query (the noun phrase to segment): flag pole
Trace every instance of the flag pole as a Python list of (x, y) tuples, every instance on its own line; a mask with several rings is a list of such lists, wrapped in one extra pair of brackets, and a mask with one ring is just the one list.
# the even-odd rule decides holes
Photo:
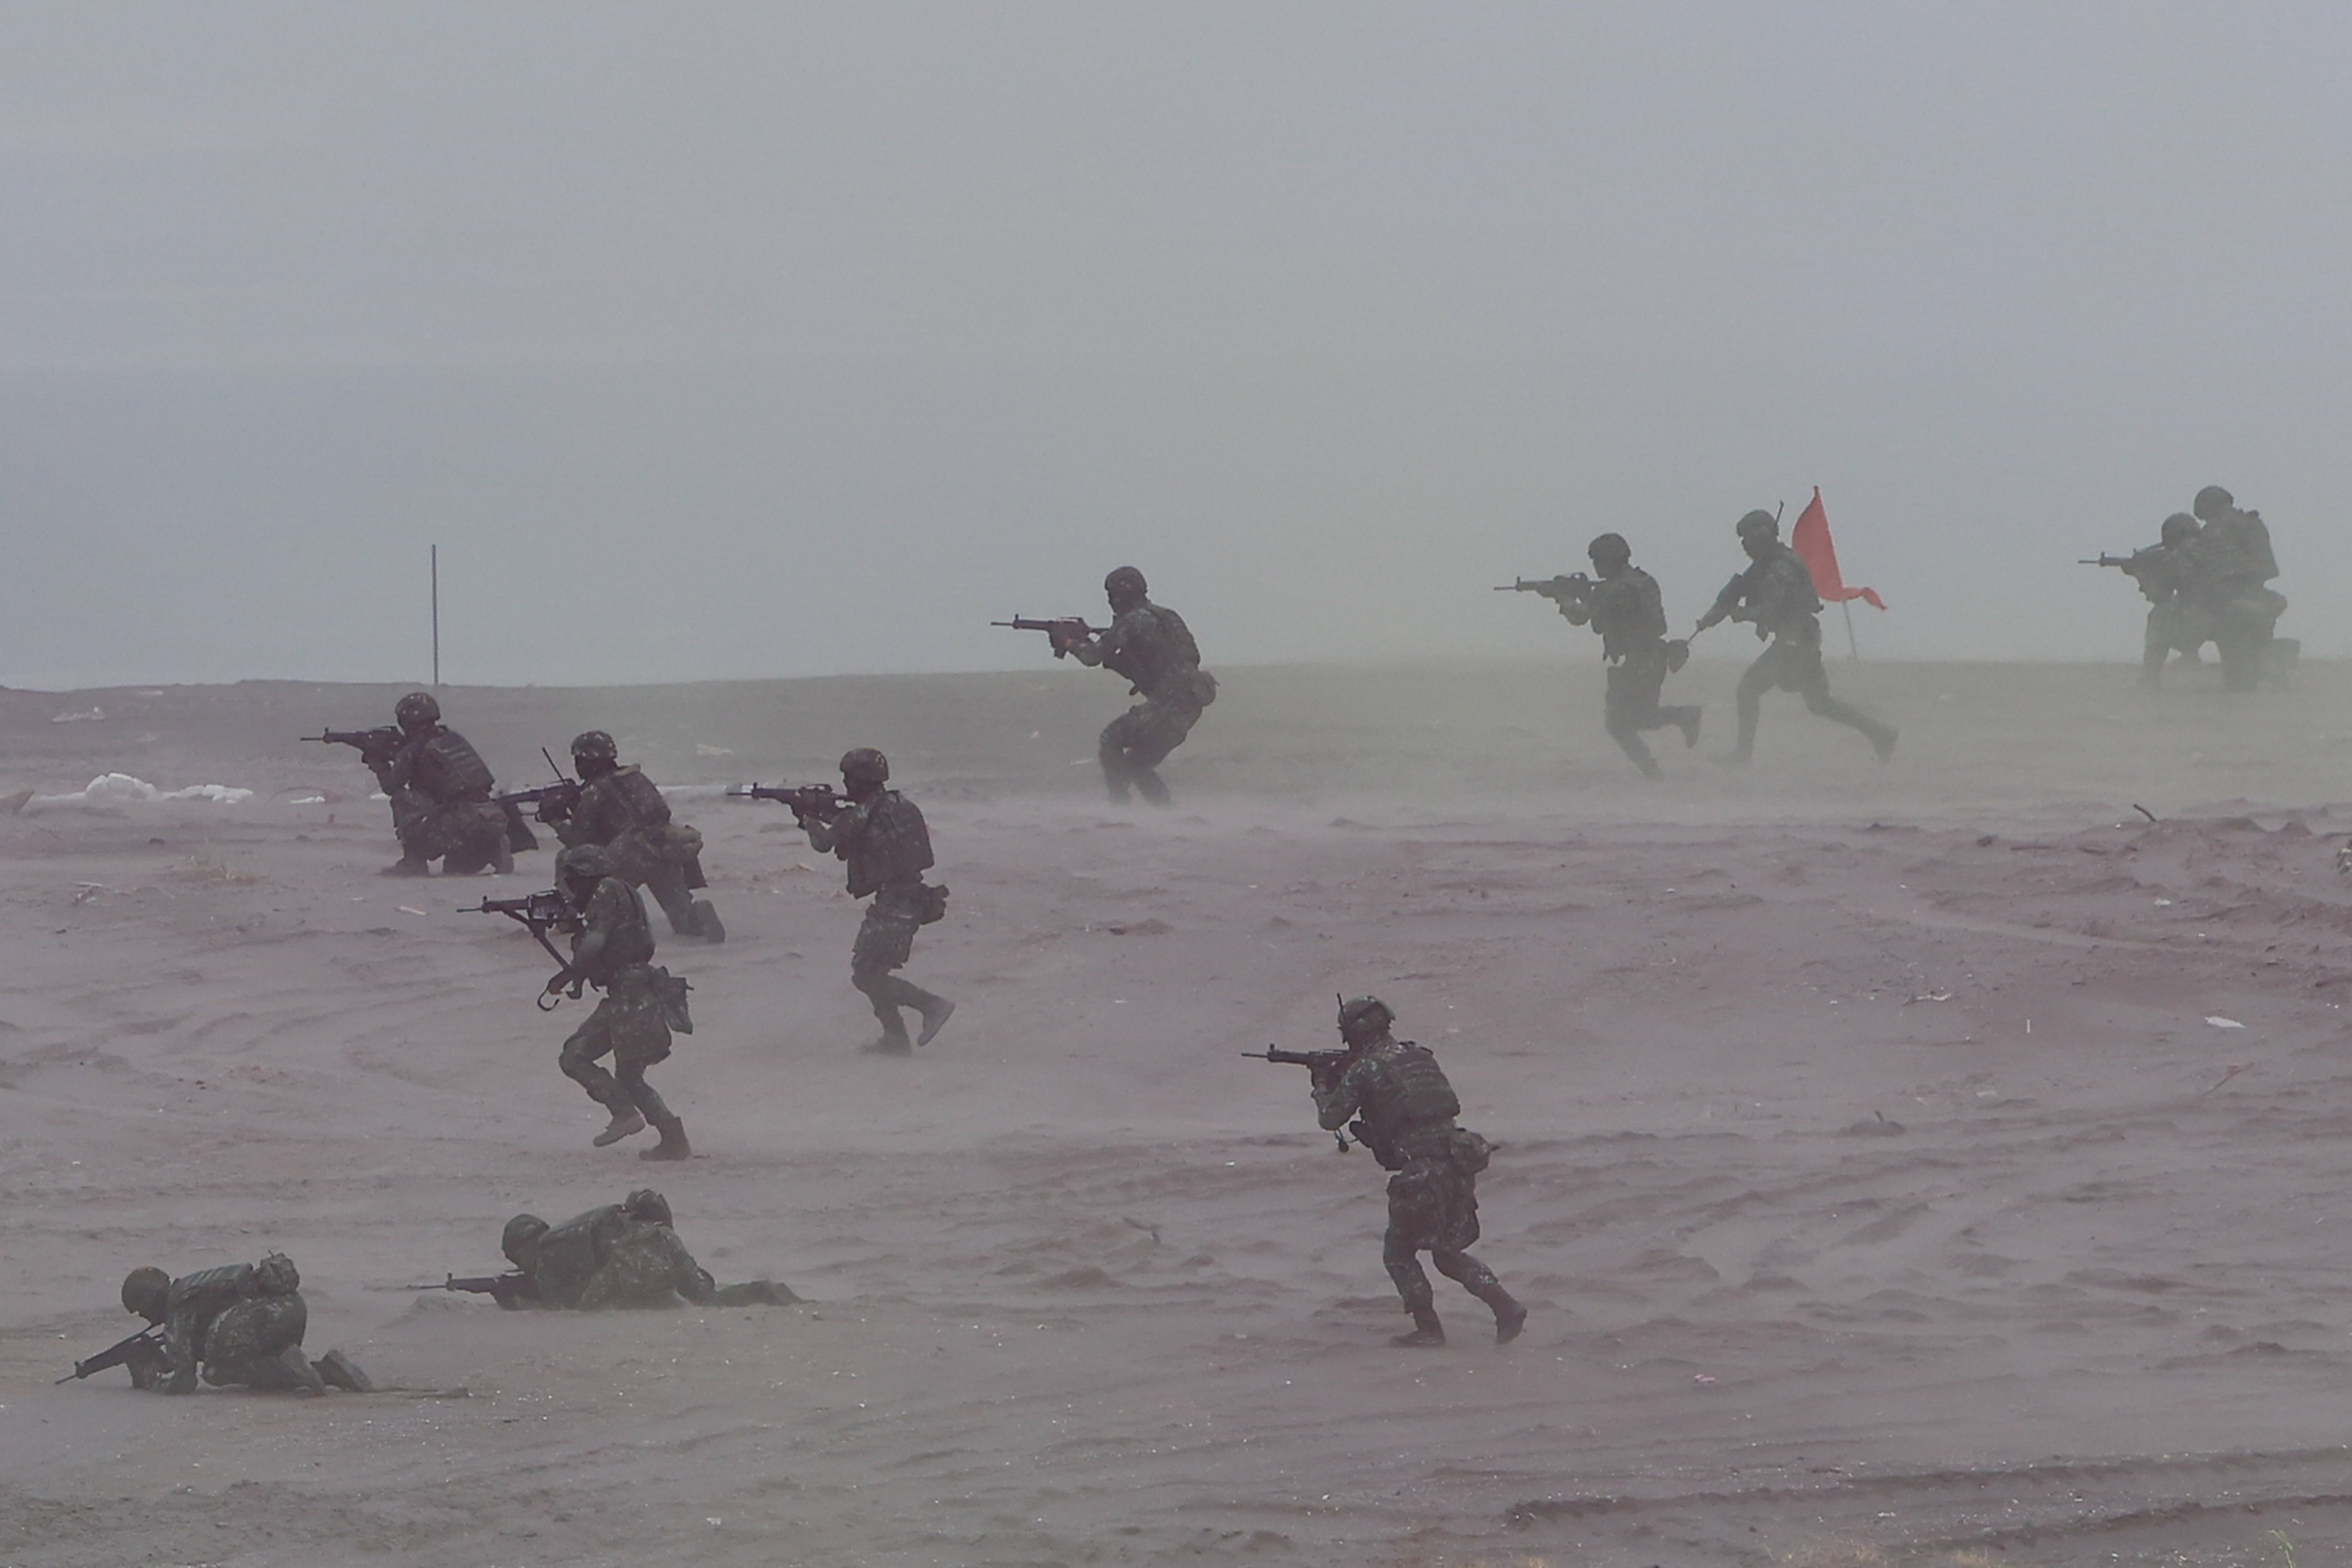
[(436, 543), (429, 547), (431, 597), (432, 652), (432, 676), (434, 687), (437, 690), (441, 685), (439, 636), (437, 547)]
[(1850, 599), (1841, 602), (1849, 640), (1849, 662), (1859, 663), (1858, 645), (1855, 639), (1851, 606), (1852, 601)]

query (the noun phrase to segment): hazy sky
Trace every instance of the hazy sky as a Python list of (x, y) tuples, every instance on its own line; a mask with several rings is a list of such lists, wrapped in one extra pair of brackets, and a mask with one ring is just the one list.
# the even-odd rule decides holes
[(2342, 605), (2352, 583), (2352, 8), (2341, 5), (34, 5), (0, 12), (0, 683), (45, 685), (279, 676), (414, 679), (426, 671), (425, 547), (442, 545), (445, 673), (450, 680), (555, 683), (1022, 665), (1045, 650), (989, 619), (1098, 610), (1103, 571), (1133, 561), (1220, 663), (1418, 654), (1594, 656), (1594, 640), (1489, 584), (1578, 567), (1593, 532), (1625, 531), (1685, 627), (1740, 561), (1729, 527), (1744, 509), (1825, 491), (1850, 580), (1878, 585), (1893, 611), (1859, 612), (1866, 652), (1892, 656), (2136, 657), (2141, 604), (2126, 581), (2073, 560), (2143, 542), (2204, 483), (2224, 483), (2272, 522), (2293, 632), (2315, 653), (2352, 653)]

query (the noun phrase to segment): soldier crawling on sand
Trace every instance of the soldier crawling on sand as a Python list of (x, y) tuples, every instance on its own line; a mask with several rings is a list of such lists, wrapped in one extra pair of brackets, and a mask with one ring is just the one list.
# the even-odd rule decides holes
[(533, 1214), (518, 1214), (505, 1224), (500, 1248), (516, 1271), (497, 1282), (506, 1288), (491, 1291), (503, 1306), (533, 1306), (552, 1310), (651, 1309), (689, 1303), (707, 1306), (787, 1305), (799, 1300), (792, 1291), (767, 1279), (721, 1287), (697, 1263), (675, 1231), (668, 1200), (653, 1189), (638, 1189), (620, 1204), (604, 1205), (552, 1227)]
[(135, 1352), (123, 1359), (134, 1386), (176, 1396), (194, 1393), (199, 1384), (247, 1386), (257, 1390), (319, 1394), (330, 1387), (362, 1393), (373, 1391), (373, 1384), (350, 1356), (339, 1348), (312, 1362), (300, 1348), (307, 1327), (307, 1309), (295, 1264), (283, 1254), (270, 1253), (258, 1263), (220, 1266), (174, 1280), (157, 1267), (136, 1268), (122, 1281), (121, 1299), (125, 1309), (162, 1331), (161, 1347)]

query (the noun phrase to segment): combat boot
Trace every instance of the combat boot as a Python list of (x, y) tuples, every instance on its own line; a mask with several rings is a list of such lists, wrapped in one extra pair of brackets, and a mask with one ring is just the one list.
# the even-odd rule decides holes
[(929, 994), (919, 1007), (921, 1028), (914, 1041), (918, 1045), (926, 1045), (933, 1040), (949, 1020), (957, 1004), (948, 998)]
[(335, 1348), (311, 1364), (318, 1376), (327, 1386), (354, 1393), (370, 1393), (374, 1391), (373, 1383), (353, 1360), (341, 1348)]
[(1528, 1309), (1497, 1284), (1491, 1291), (1481, 1292), (1481, 1299), (1493, 1310), (1496, 1324), (1496, 1340), (1498, 1344), (1509, 1343), (1521, 1334), (1528, 1314)]
[(712, 903), (708, 900), (697, 900), (692, 906), (695, 917), (694, 934), (706, 942), (715, 945), (723, 943), (726, 939), (726, 929)]
[(642, 1160), (684, 1160), (691, 1157), (692, 1151), (684, 1131), (681, 1120), (673, 1114), (656, 1116), (655, 1123), (661, 1136), (656, 1147), (639, 1152)]
[(383, 869), (378, 874), (389, 876), (410, 877), (423, 877), (430, 874), (429, 862), (423, 855), (406, 852), (398, 862)]
[(1408, 1348), (1429, 1348), (1443, 1347), (1446, 1342), (1440, 1320), (1433, 1307), (1416, 1307), (1412, 1309), (1416, 1327), (1411, 1333), (1393, 1337), (1391, 1342), (1393, 1346)]
[(502, 837), (489, 860), (490, 867), (494, 874), (503, 876), (514, 874), (515, 862), (512, 848)]
[(634, 1107), (624, 1104), (611, 1109), (611, 1121), (607, 1127), (593, 1138), (593, 1145), (599, 1147), (608, 1146), (644, 1130), (647, 1124), (644, 1116)]
[(299, 1346), (288, 1346), (274, 1358), (288, 1387), (293, 1391), (309, 1395), (323, 1395), (326, 1386), (321, 1375), (302, 1354)]

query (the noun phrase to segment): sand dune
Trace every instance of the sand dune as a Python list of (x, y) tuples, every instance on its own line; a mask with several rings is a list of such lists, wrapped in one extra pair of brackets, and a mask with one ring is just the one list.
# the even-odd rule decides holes
[[(547, 962), (516, 928), (459, 906), (546, 879), (543, 852), (510, 880), (383, 882), (387, 823), (352, 754), (294, 737), (382, 716), (394, 689), (289, 685), (0, 695), (0, 789), (34, 797), (0, 824), (0, 1171), (16, 1215), (0, 1332), (0, 1562), (32, 1563), (2280, 1563), (2352, 1552), (2343, 1188), (2351, 1112), (2352, 883), (2334, 864), (2352, 821), (2352, 674), (2317, 664), (2295, 694), (2135, 693), (2126, 668), (1838, 666), (1843, 687), (1905, 728), (1895, 764), (1776, 698), (1754, 768), (1727, 774), (1674, 747), (1650, 789), (1599, 735), (1591, 667), (1240, 672), (1170, 771), (1175, 810), (1108, 809), (1089, 761), (1116, 686), (1076, 672), (592, 691), (448, 691), (444, 706), (515, 785), (592, 723), (677, 786), (813, 775), (850, 744), (881, 744), (930, 817), (953, 903), (909, 972), (962, 1002), (950, 1030), (910, 1063), (856, 1055), (869, 1024), (845, 977), (856, 909), (779, 810), (688, 793), (732, 940), (661, 955), (695, 982), (698, 1030), (656, 1074), (704, 1156), (658, 1173), (689, 1245), (723, 1279), (774, 1274), (809, 1300), (803, 1308), (593, 1317), (523, 1314), (403, 1285), (497, 1266), (497, 1229), (517, 1208), (567, 1215), (647, 1179), (627, 1150), (587, 1146), (603, 1117), (553, 1066), (578, 1009), (532, 1009)], [(1410, 1355), (1378, 1253), (1381, 1172), (1314, 1130), (1303, 1072), (1242, 1060), (1243, 1049), (1328, 1043), (1332, 992), (1379, 991), (1449, 1066), (1475, 1125), (1505, 1145), (1482, 1188), (1486, 1258), (1536, 1310), (1517, 1345), (1483, 1344), (1476, 1304), (1440, 1285), (1454, 1346)], [(296, 1402), (213, 1392), (182, 1402), (48, 1380), (128, 1329), (114, 1291), (135, 1263), (193, 1269), (281, 1246), (303, 1266), (314, 1349), (341, 1343), (404, 1394)], [(251, 800), (52, 801), (106, 774), (255, 790)], [(1728, 664), (1679, 678), (1727, 727)]]

